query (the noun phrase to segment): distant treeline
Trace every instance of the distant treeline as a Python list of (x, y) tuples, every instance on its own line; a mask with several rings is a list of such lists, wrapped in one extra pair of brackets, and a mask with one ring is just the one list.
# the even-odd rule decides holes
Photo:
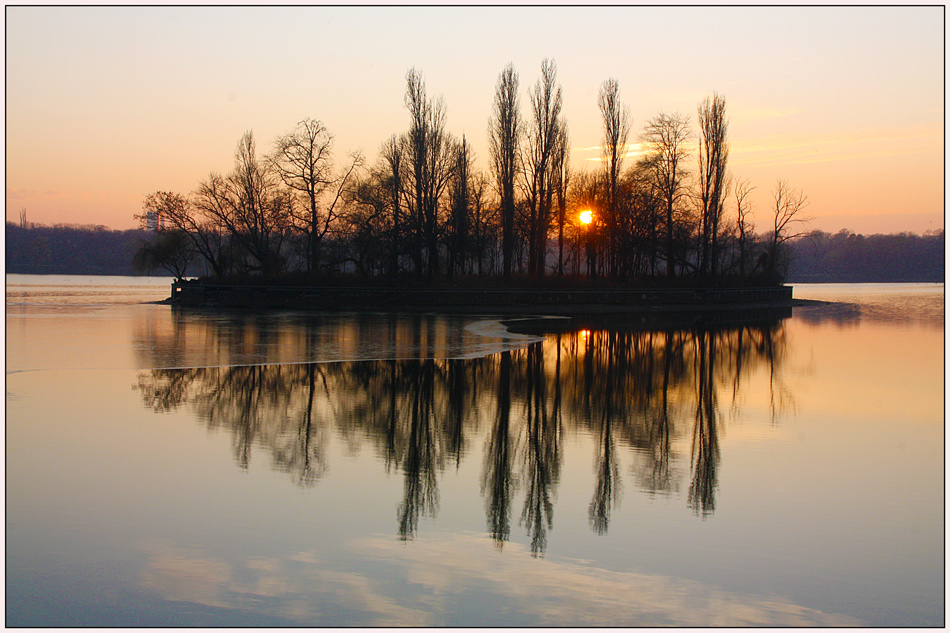
[[(133, 270), (133, 257), (143, 244), (154, 240), (154, 232), (139, 229), (135, 230), (116, 231), (100, 225), (59, 224), (52, 226), (30, 223), (24, 226), (7, 221), (5, 239), (7, 273), (30, 274), (119, 275), (142, 275), (141, 271)], [(166, 271), (157, 270), (153, 274), (168, 276)]]
[[(836, 234), (817, 231), (788, 242), (790, 254), (789, 282), (943, 282), (945, 273), (945, 254), (944, 231), (918, 235), (909, 233), (893, 234), (857, 235), (844, 230)], [(30, 274), (141, 275), (132, 265), (134, 255), (146, 243), (153, 244), (159, 233), (139, 229), (118, 231), (101, 226), (60, 224), (53, 226), (34, 224), (23, 226), (8, 222), (6, 226), (6, 273)], [(207, 273), (201, 265), (192, 265), (187, 276), (203, 275)], [(156, 270), (152, 274), (167, 276), (168, 271)]]
[(788, 281), (793, 283), (814, 282), (943, 282), (945, 274), (945, 252), (944, 231), (928, 232), (922, 236), (908, 233), (892, 234), (857, 235), (846, 230), (833, 234), (817, 231), (790, 242), (790, 261)]

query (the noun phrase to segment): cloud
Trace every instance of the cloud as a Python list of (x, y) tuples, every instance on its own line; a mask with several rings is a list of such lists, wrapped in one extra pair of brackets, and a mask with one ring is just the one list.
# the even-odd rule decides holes
[(226, 607), (225, 590), (232, 582), (231, 567), (226, 563), (204, 557), (194, 552), (177, 548), (166, 542), (151, 543), (152, 554), (142, 576), (142, 585), (161, 595), (165, 600), (191, 602), (203, 605), (217, 607)]
[(19, 200), (41, 198), (65, 198), (73, 192), (65, 191), (49, 190), (43, 191), (35, 189), (29, 189), (13, 187), (6, 187), (6, 196), (7, 200)]
[(149, 556), (141, 576), (141, 584), (165, 600), (229, 609), (243, 610), (308, 624), (332, 622), (342, 626), (340, 613), (353, 613), (356, 621), (345, 623), (372, 626), (426, 626), (431, 624), (429, 614), (423, 609), (405, 607), (391, 597), (381, 594), (373, 585), (371, 579), (358, 573), (333, 569), (317, 554), (310, 552), (299, 553), (284, 559), (268, 557), (250, 557), (244, 561), (224, 561), (194, 549), (181, 547), (167, 541), (154, 541), (143, 545)]
[(941, 151), (943, 132), (941, 125), (926, 125), (903, 128), (853, 131), (820, 135), (773, 135), (734, 142), (730, 149), (730, 161), (732, 165), (757, 165), (796, 164), (819, 163), (859, 159), (904, 156), (926, 152)]
[[(943, 127), (939, 124), (898, 128), (854, 131), (826, 134), (780, 134), (748, 138), (733, 139), (730, 143), (730, 164), (734, 166), (748, 165), (767, 166), (786, 164), (806, 164), (904, 156), (930, 152), (942, 152)], [(582, 155), (579, 159), (590, 162), (602, 162), (602, 146), (573, 147), (571, 152)], [(748, 111), (756, 118), (775, 118), (795, 115), (797, 111), (760, 108)], [(643, 142), (628, 143), (625, 158), (635, 160), (646, 153), (647, 149)], [(695, 137), (689, 143), (690, 150), (695, 150)]]
[(733, 110), (730, 104), (729, 117), (735, 120), (741, 120), (746, 123), (765, 121), (769, 121), (794, 116), (802, 113), (804, 110), (798, 109), (796, 110), (783, 108), (765, 107), (739, 107)]
[(90, 191), (86, 190), (71, 190), (67, 189), (61, 190), (48, 189), (44, 190), (27, 188), (7, 187), (6, 192), (7, 200), (56, 201), (75, 199), (89, 200), (93, 199), (100, 200), (108, 200), (125, 197), (127, 198), (134, 197), (117, 190)]
[[(603, 162), (602, 151), (603, 153), (603, 146), (599, 145), (598, 146), (578, 147), (571, 148), (573, 153), (591, 153), (596, 152), (597, 156), (591, 156), (583, 157), (582, 160), (594, 162)], [(627, 150), (624, 156), (627, 159), (635, 159), (647, 152), (643, 143), (635, 142), (626, 144)]]
[(310, 625), (334, 624), (345, 612), (349, 626), (446, 626), (460, 623), (460, 608), (475, 608), (484, 620), (466, 624), (502, 623), (505, 614), (511, 614), (510, 624), (529, 621), (535, 626), (844, 626), (861, 624), (850, 616), (830, 614), (798, 605), (784, 597), (733, 593), (694, 581), (665, 576), (602, 569), (585, 560), (558, 558), (534, 558), (523, 544), (507, 543), (501, 550), (483, 533), (462, 532), (419, 537), (409, 544), (390, 536), (371, 536), (350, 542), (348, 555), (358, 563), (348, 567), (380, 569), (373, 575), (341, 570), (314, 551), (297, 552), (285, 558), (257, 557), (228, 562), (166, 542), (155, 542), (146, 546), (149, 556), (142, 577), (142, 584), (167, 600), (254, 611)]
[(360, 541), (360, 550), (390, 559), (399, 559), (406, 565), (411, 581), (427, 588), (424, 593), (436, 596), (465, 592), (474, 587), (490, 587), (497, 593), (508, 612), (524, 614), (538, 626), (840, 626), (860, 624), (857, 620), (845, 615), (829, 614), (795, 604), (786, 598), (736, 594), (693, 581), (664, 576), (606, 570), (592, 565), (587, 561), (532, 557), (525, 546), (509, 542), (500, 553), (486, 536), (472, 533), (459, 533), (435, 538), (417, 539), (411, 547), (402, 547), (391, 539), (377, 538)]

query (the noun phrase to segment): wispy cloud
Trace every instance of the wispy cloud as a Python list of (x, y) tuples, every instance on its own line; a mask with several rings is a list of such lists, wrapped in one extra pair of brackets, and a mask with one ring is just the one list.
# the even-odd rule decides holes
[(380, 592), (369, 578), (358, 573), (332, 569), (330, 565), (317, 554), (305, 552), (283, 559), (268, 557), (251, 557), (244, 561), (227, 561), (162, 540), (148, 543), (144, 547), (149, 556), (141, 577), (142, 585), (167, 600), (221, 608), (248, 610), (310, 625), (320, 623), (345, 624), (334, 620), (342, 612), (359, 614), (364, 621), (345, 623), (372, 626), (428, 626), (433, 622), (427, 610), (403, 606), (395, 599)]
[(534, 558), (523, 544), (507, 543), (500, 551), (486, 534), (464, 532), (420, 537), (408, 544), (390, 536), (373, 536), (351, 542), (353, 554), (378, 564), (398, 567), (406, 582), (392, 583), (351, 571), (340, 571), (316, 552), (300, 552), (283, 559), (253, 556), (244, 561), (226, 561), (161, 540), (145, 547), (149, 555), (141, 583), (165, 599), (222, 608), (270, 610), (274, 616), (311, 625), (333, 623), (333, 614), (349, 613), (348, 626), (444, 626), (458, 622), (457, 604), (470, 604), (474, 593), (497, 613), (512, 613), (512, 622), (530, 621), (538, 626), (838, 626), (861, 624), (853, 618), (807, 608), (782, 597), (733, 593), (690, 580), (641, 573), (610, 571), (579, 559)]
[[(572, 148), (572, 152), (580, 155), (581, 160), (593, 162), (603, 162), (603, 146), (576, 147)], [(635, 159), (644, 154), (646, 150), (643, 143), (636, 142), (626, 144), (626, 152), (623, 157), (626, 159)]]
[(818, 135), (775, 135), (735, 141), (731, 146), (730, 161), (733, 165), (761, 165), (821, 163), (859, 159), (903, 156), (936, 151), (942, 152), (943, 129), (940, 124), (881, 130), (869, 130)]
[(485, 534), (461, 533), (415, 542), (412, 548), (402, 547), (390, 539), (379, 538), (362, 541), (359, 549), (392, 559), (399, 559), (407, 566), (412, 580), (438, 594), (460, 593), (473, 586), (492, 586), (505, 607), (512, 612), (525, 614), (539, 626), (835, 626), (860, 624), (849, 616), (830, 614), (801, 606), (781, 597), (735, 594), (693, 581), (664, 576), (606, 570), (579, 560), (532, 557), (524, 545), (507, 543), (502, 553), (494, 550)]
[(6, 187), (6, 200), (17, 201), (41, 198), (66, 198), (77, 193), (73, 191), (59, 190), (49, 190), (29, 189), (13, 187)]
[[(733, 140), (730, 145), (730, 164), (734, 166), (745, 165), (767, 166), (785, 164), (810, 164), (873, 158), (899, 157), (923, 153), (942, 153), (943, 129), (940, 124), (901, 128), (869, 130), (814, 135), (802, 134), (780, 134)], [(603, 162), (602, 146), (572, 147), (572, 151), (581, 161), (594, 162)], [(625, 158), (635, 160), (646, 153), (647, 149), (644, 143), (628, 143)], [(760, 116), (790, 116), (794, 111), (773, 111), (762, 108)]]
[(738, 107), (734, 108), (730, 104), (730, 109), (728, 114), (729, 118), (742, 121), (748, 123), (764, 121), (772, 121), (801, 114), (804, 110), (798, 109), (779, 108), (764, 106), (757, 107), (755, 106)]
[(118, 198), (129, 197), (127, 193), (112, 189), (108, 189), (96, 191), (64, 189), (45, 189), (6, 187), (6, 200), (11, 201), (54, 201), (79, 199), (84, 200), (96, 199), (101, 200), (110, 200)]

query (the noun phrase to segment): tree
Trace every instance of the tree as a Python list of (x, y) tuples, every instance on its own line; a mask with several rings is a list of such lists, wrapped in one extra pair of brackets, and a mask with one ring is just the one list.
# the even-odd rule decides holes
[(257, 270), (266, 276), (278, 272), (282, 266), (281, 245), (291, 225), (291, 201), (288, 192), (279, 188), (279, 180), (269, 164), (260, 162), (256, 155), (256, 147), (252, 132), (247, 132), (242, 136), (235, 154), (235, 168), (226, 178), (212, 172), (207, 181), (201, 182), (194, 196), (194, 205), (226, 229), (239, 245), (254, 261), (244, 263), (244, 271)]
[(192, 250), (203, 258), (216, 276), (225, 277), (228, 271), (228, 264), (224, 249), (225, 237), (223, 226), (214, 216), (205, 215), (188, 199), (179, 194), (165, 191), (159, 191), (147, 196), (143, 203), (143, 214), (133, 216), (139, 220), (144, 228), (150, 213), (161, 220), (164, 225), (181, 231), (191, 242)]
[(699, 174), (701, 225), (699, 275), (716, 277), (717, 254), (719, 226), (723, 211), (723, 205), (726, 195), (726, 172), (729, 150), (727, 142), (727, 122), (725, 118), (725, 99), (716, 93), (711, 100), (707, 97), (699, 106), (698, 117), (700, 132), (698, 157), (699, 163)]
[(619, 93), (619, 84), (616, 79), (611, 78), (604, 82), (599, 92), (598, 103), (604, 125), (603, 156), (607, 182), (607, 204), (605, 218), (607, 233), (607, 245), (606, 262), (611, 276), (616, 276), (618, 272), (617, 260), (619, 224), (617, 203), (618, 195), (618, 183), (622, 163), (627, 151), (627, 140), (629, 132), (629, 110), (621, 103)]
[(464, 274), (466, 257), (467, 253), (470, 249), (470, 227), (471, 191), (470, 187), (472, 158), (471, 150), (463, 134), (461, 142), (454, 147), (454, 165), (452, 178), (450, 184), (450, 224), (448, 250), (449, 254), (448, 273), (450, 278), (454, 275), (457, 268), (459, 273)]
[(674, 213), (686, 191), (686, 179), (688, 173), (683, 163), (689, 154), (686, 143), (691, 133), (687, 117), (678, 114), (670, 115), (662, 113), (647, 122), (641, 137), (648, 147), (647, 165), (650, 170), (665, 209), (666, 247), (667, 275), (672, 278), (675, 273), (676, 245), (674, 219)]
[(734, 187), (734, 196), (736, 205), (737, 221), (736, 225), (738, 236), (737, 235), (739, 275), (745, 277), (747, 262), (752, 238), (754, 234), (754, 226), (748, 218), (751, 208), (748, 197), (753, 189), (748, 180), (743, 178), (736, 181)]
[(278, 138), (275, 143), (275, 152), (270, 158), (273, 167), (283, 183), (300, 197), (303, 204), (302, 212), (298, 212), (296, 205), (292, 209), (293, 226), (306, 235), (308, 248), (307, 271), (312, 273), (318, 267), (320, 243), (329, 230), (334, 217), (332, 212), (321, 213), (319, 207), (320, 197), (333, 181), (331, 155), (333, 138), (322, 123), (308, 118), (298, 123), (293, 131)]
[(515, 200), (515, 185), (518, 172), (517, 158), (519, 153), (521, 126), (519, 118), (519, 103), (518, 98), (519, 78), (512, 64), (509, 63), (500, 75), (496, 86), (492, 117), (489, 123), (489, 147), (493, 174), (500, 199), (502, 234), (502, 244), (503, 274), (506, 279), (511, 278), (514, 252)]
[(385, 142), (380, 151), (382, 165), (379, 177), (381, 185), (385, 187), (388, 193), (391, 214), (390, 235), (390, 259), (389, 268), (391, 276), (397, 274), (399, 270), (400, 246), (402, 235), (402, 226), (400, 214), (401, 202), (404, 191), (402, 172), (404, 168), (405, 146), (405, 137), (394, 135)]
[[(604, 191), (601, 179), (597, 174), (586, 171), (582, 171), (572, 176), (570, 187), (570, 195), (576, 209), (592, 209), (605, 208)], [(581, 269), (580, 265), (586, 253), (588, 272), (590, 277), (597, 277), (597, 243), (599, 239), (597, 222), (592, 222), (585, 224), (574, 222), (575, 238), (574, 273), (579, 274)]]
[(551, 167), (551, 186), (557, 198), (558, 253), (558, 263), (557, 267), (558, 275), (563, 275), (564, 255), (564, 233), (566, 218), (567, 194), (571, 176), (570, 166), (569, 137), (567, 122), (562, 119), (558, 132), (556, 144), (553, 151)]
[(434, 101), (427, 98), (425, 84), (420, 72), (413, 68), (407, 73), (407, 89), (405, 97), (405, 104), (410, 113), (411, 121), (407, 139), (407, 185), (412, 193), (412, 203), (416, 224), (416, 236), (414, 252), (417, 274), (421, 275), (423, 268), (423, 247), (426, 255), (425, 267), (430, 278), (438, 272), (438, 220), (439, 202), (450, 175), (451, 158), (449, 137), (445, 131), (445, 109), (441, 98)]
[(784, 276), (786, 263), (781, 260), (783, 244), (789, 240), (803, 236), (805, 232), (801, 227), (802, 223), (807, 223), (810, 219), (801, 215), (802, 210), (807, 206), (808, 202), (807, 198), (801, 190), (793, 189), (784, 179), (778, 179), (773, 194), (772, 229), (767, 239), (767, 250), (763, 264), (766, 279), (771, 282), (778, 281), (780, 277)]
[(386, 269), (390, 262), (389, 245), (382, 238), (387, 231), (390, 200), (386, 185), (383, 180), (386, 176), (377, 169), (364, 178), (357, 178), (355, 184), (347, 197), (345, 210), (340, 217), (344, 225), (343, 238), (340, 242), (348, 248), (344, 259), (352, 260), (360, 274), (369, 275)]
[(175, 228), (158, 231), (153, 242), (143, 241), (133, 257), (132, 265), (135, 270), (149, 272), (158, 269), (166, 270), (174, 276), (177, 281), (181, 281), (185, 275), (190, 264), (194, 261), (196, 254), (191, 247), (191, 242), (187, 233), (180, 229)]
[(480, 276), (495, 270), (498, 239), (498, 210), (489, 206), (487, 197), (490, 185), (486, 173), (477, 170), (474, 175), (471, 187), (472, 197), (472, 243), (474, 259), (474, 272)]
[(524, 161), (525, 167), (525, 183), (529, 209), (528, 226), (529, 256), (528, 273), (535, 275), (543, 275), (548, 231), (550, 226), (552, 191), (550, 169), (561, 126), (562, 92), (560, 86), (556, 84), (556, 66), (555, 61), (544, 59), (541, 66), (541, 76), (529, 94), (532, 110), (532, 118), (528, 125), (527, 144)]
[(617, 275), (626, 278), (648, 275), (655, 276), (658, 250), (658, 220), (661, 215), (652, 172), (645, 168), (643, 162), (639, 162), (623, 173), (616, 187), (615, 207), (617, 212), (617, 222), (615, 232), (612, 238), (615, 250), (614, 257)]

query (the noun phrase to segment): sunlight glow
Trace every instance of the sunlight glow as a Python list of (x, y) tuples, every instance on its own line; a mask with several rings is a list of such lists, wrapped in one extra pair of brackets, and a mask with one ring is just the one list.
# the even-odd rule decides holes
[(590, 210), (582, 210), (579, 216), (579, 219), (582, 224), (586, 225), (590, 224), (593, 220), (593, 212)]

